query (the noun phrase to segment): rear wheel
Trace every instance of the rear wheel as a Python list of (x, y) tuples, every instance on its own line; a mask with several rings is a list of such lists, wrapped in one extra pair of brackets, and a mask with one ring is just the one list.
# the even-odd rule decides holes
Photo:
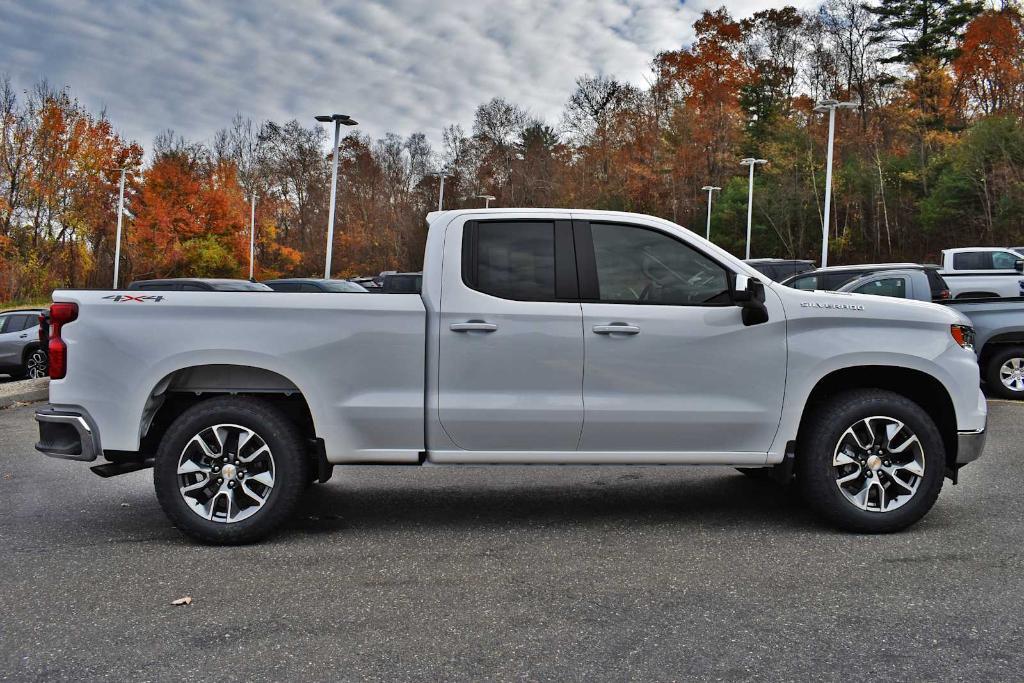
[(235, 544), (256, 541), (270, 534), (291, 515), (310, 477), (310, 464), (297, 429), (280, 411), (264, 401), (241, 397), (224, 397), (204, 401), (191, 407), (175, 420), (160, 443), (154, 465), (154, 484), (160, 504), (176, 528), (195, 538), (212, 543)]
[(1018, 346), (1005, 348), (991, 355), (987, 362), (985, 370), (985, 378), (988, 389), (993, 393), (1003, 398), (1014, 399), (1024, 399), (1024, 347)]
[(24, 376), (30, 379), (34, 379), (43, 378), (48, 376), (48, 359), (47, 352), (43, 349), (38, 347), (31, 350), (26, 356), (24, 366)]
[(932, 507), (942, 487), (945, 467), (945, 450), (941, 436), (933, 421), (920, 406), (903, 396), (883, 390), (857, 390), (838, 395), (808, 419), (798, 443), (797, 480), (802, 495), (816, 512), (840, 528), (863, 533), (883, 533), (901, 530), (921, 519)]

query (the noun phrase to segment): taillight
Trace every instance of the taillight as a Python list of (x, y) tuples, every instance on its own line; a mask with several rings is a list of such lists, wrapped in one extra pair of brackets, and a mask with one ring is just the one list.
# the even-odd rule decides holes
[(51, 379), (61, 379), (65, 377), (67, 369), (67, 348), (65, 343), (61, 338), (62, 326), (75, 320), (78, 315), (78, 306), (74, 303), (57, 302), (50, 305), (48, 355), (49, 374)]
[(946, 299), (950, 299), (951, 295), (949, 290), (948, 289), (944, 289), (939, 292), (939, 299), (946, 300)]
[(964, 349), (974, 351), (975, 332), (973, 328), (969, 326), (955, 324), (950, 326), (950, 332), (955, 341)]

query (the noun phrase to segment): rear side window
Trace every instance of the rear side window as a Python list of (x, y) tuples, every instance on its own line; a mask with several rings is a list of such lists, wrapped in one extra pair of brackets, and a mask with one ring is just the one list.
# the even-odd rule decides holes
[(937, 271), (930, 269), (924, 271), (928, 280), (930, 290), (933, 298), (939, 298), (941, 294), (944, 290), (948, 290), (948, 286), (944, 279), (939, 275)]
[(550, 301), (556, 299), (555, 284), (555, 227), (553, 222), (489, 222), (469, 223), (465, 231), (463, 249), (463, 280), (472, 288), (490, 295), (506, 299), (531, 301)]
[(890, 278), (882, 278), (868, 282), (856, 288), (855, 293), (902, 298), (906, 298), (906, 280), (902, 277), (892, 277)]
[(38, 323), (38, 315), (29, 314), (23, 316), (22, 325), (21, 323), (20, 329), (25, 330), (35, 327)]
[[(953, 264), (954, 270), (990, 270), (994, 268), (993, 261), (993, 252), (963, 252), (954, 254)], [(1013, 267), (1011, 263), (1010, 267)]]
[(829, 291), (835, 291), (844, 285), (860, 277), (866, 273), (862, 272), (840, 271), (840, 272), (827, 273), (823, 275), (823, 284), (822, 289)]

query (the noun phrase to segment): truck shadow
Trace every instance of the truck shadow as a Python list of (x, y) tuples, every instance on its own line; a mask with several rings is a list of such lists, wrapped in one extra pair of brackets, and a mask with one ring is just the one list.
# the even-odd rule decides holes
[(597, 468), (568, 475), (546, 476), (541, 468), (519, 468), (514, 474), (503, 467), (490, 479), (485, 470), (477, 469), (463, 482), (443, 483), (429, 476), (418, 481), (415, 471), (385, 478), (389, 481), (348, 480), (344, 468), (339, 468), (336, 480), (310, 490), (290, 527), (294, 532), (329, 533), (344, 530), (439, 528), (598, 527), (614, 524), (661, 526), (669, 523), (682, 529), (731, 525), (797, 530), (826, 529), (804, 506), (793, 487), (753, 480), (731, 470), (701, 475), (673, 473), (667, 468), (615, 468), (614, 473)]

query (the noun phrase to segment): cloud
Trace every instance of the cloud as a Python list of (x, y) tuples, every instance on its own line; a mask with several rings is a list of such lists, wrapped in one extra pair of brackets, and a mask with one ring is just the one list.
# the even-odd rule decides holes
[[(45, 77), (53, 86), (66, 86), (91, 109), (103, 108), (122, 133), (148, 146), (156, 132), (170, 128), (189, 137), (207, 141), (238, 112), (258, 120), (295, 118), (311, 124), (313, 114), (338, 111), (354, 116), (367, 134), (423, 132), (436, 141), (448, 123), (470, 124), (475, 106), (495, 96), (502, 96), (554, 123), (578, 75), (604, 73), (643, 85), (651, 58), (660, 50), (677, 48), (692, 40), (692, 24), (703, 10), (723, 3), (701, 0), (686, 4), (669, 0), (392, 0), (386, 2), (314, 0), (232, 3), (207, 0), (158, 0), (113, 3), (108, 0), (0, 0), (0, 68), (24, 88)], [(766, 7), (794, 4), (772, 0), (742, 0), (725, 3), (737, 18)]]

